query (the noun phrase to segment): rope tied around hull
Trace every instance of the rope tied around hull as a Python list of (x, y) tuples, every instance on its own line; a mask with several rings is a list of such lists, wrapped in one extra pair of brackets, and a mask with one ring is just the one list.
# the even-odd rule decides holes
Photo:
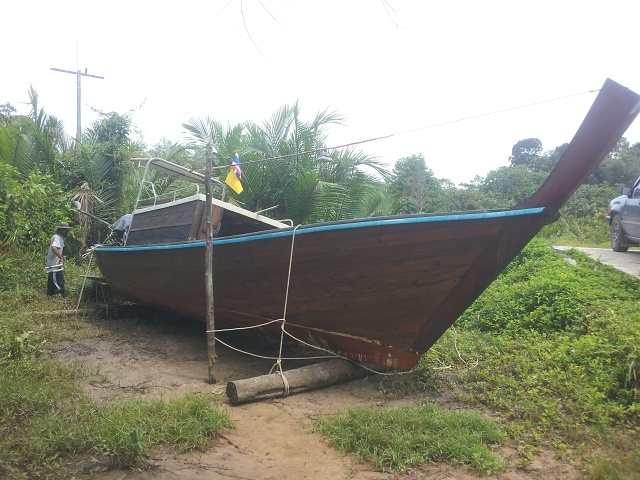
[(276, 362), (272, 367), (270, 373), (272, 373), (277, 368), (277, 373), (282, 377), (284, 388), (284, 397), (288, 396), (289, 392), (289, 383), (282, 369), (282, 353), (284, 340), (288, 300), (290, 287), (292, 264), (297, 229), (301, 226), (298, 224), (293, 230), (291, 244), (289, 263), (288, 269), (287, 282), (285, 294), (285, 299), (283, 309), (283, 315), (281, 321), (281, 332), (278, 358)]
[[(357, 364), (362, 368), (375, 374), (384, 375), (389, 374), (374, 370), (329, 350), (316, 345), (313, 345), (293, 335), (286, 330), (286, 317), (290, 287), (293, 256), (295, 244), (296, 231), (302, 225), (298, 224), (293, 230), (290, 253), (287, 281), (283, 311), (283, 318), (271, 320), (260, 324), (251, 326), (220, 329), (206, 332), (211, 333), (242, 330), (258, 328), (277, 322), (281, 322), (281, 331), (278, 358), (268, 357), (252, 353), (238, 349), (219, 339), (215, 339), (228, 348), (257, 358), (270, 359), (276, 359), (275, 363), (271, 368), (269, 374), (277, 373), (282, 378), (284, 389), (284, 397), (288, 396), (289, 392), (289, 383), (282, 369), (282, 360), (305, 360), (310, 359), (341, 358)], [(328, 355), (317, 356), (313, 357), (282, 357), (283, 344), (285, 334), (296, 342), (311, 348), (328, 353)]]

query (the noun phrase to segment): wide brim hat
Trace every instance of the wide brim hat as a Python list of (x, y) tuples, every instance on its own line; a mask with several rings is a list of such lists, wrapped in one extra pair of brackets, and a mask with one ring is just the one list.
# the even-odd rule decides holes
[(71, 228), (67, 222), (60, 222), (56, 227), (56, 229), (71, 229)]

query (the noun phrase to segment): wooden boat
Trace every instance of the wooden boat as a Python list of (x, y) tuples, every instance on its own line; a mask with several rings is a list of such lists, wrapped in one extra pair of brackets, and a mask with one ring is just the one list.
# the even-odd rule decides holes
[[(285, 330), (297, 338), (353, 360), (409, 370), (500, 273), (543, 226), (558, 219), (558, 211), (580, 185), (595, 170), (639, 113), (640, 96), (607, 78), (585, 119), (556, 167), (536, 194), (513, 209), (379, 217), (298, 226), (294, 227), (242, 209), (218, 199), (212, 200), (215, 236), (213, 246), (214, 311), (216, 324), (238, 327), (255, 326), (286, 317)], [(154, 206), (137, 206), (125, 245), (101, 245), (94, 248), (98, 265), (112, 292), (118, 297), (205, 320), (205, 274), (204, 195), (199, 193), (164, 203), (153, 197)], [(157, 168), (193, 181), (204, 181), (204, 176), (159, 159), (144, 162), (147, 168)], [(265, 332), (280, 335), (280, 322), (261, 327)]]

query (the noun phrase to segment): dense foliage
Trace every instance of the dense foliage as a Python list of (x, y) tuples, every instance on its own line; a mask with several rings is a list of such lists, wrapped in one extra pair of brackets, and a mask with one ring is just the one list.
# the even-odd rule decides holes
[[(226, 127), (219, 121), (207, 117), (190, 119), (184, 126), (188, 134), (183, 145), (164, 140), (152, 147), (130, 139), (134, 129), (130, 114), (102, 113), (73, 145), (67, 136), (62, 123), (44, 110), (34, 89), (29, 89), (31, 113), (20, 117), (9, 103), (2, 104), (0, 120), (0, 162), (3, 166), (0, 197), (12, 201), (4, 205), (4, 217), (0, 218), (0, 259), (6, 272), (10, 263), (7, 252), (19, 248), (33, 254), (44, 246), (42, 238), (51, 234), (50, 226), (62, 220), (71, 220), (78, 228), (74, 232), (75, 248), (79, 251), (104, 240), (109, 232), (105, 226), (84, 215), (70, 216), (71, 201), (79, 201), (82, 210), (109, 222), (132, 210), (140, 185), (140, 169), (135, 168), (131, 158), (157, 156), (203, 171), (206, 144), (214, 146), (214, 172), (223, 182), (234, 154), (238, 151), (243, 167), (243, 193), (231, 193), (231, 200), (251, 210), (265, 210), (266, 215), (281, 219), (286, 218), (297, 224), (379, 215), (502, 208), (514, 205), (530, 195), (540, 185), (566, 148), (566, 144), (545, 152), (539, 139), (529, 137), (514, 144), (508, 166), (499, 168), (460, 187), (436, 177), (422, 154), (398, 159), (390, 173), (382, 162), (353, 149), (327, 149), (329, 126), (344, 122), (338, 112), (320, 111), (310, 121), (304, 119), (297, 103), (281, 107), (267, 120), (260, 124), (249, 121)], [(630, 185), (640, 173), (640, 144), (631, 145), (623, 138), (608, 157), (563, 209), (561, 221), (545, 229), (542, 235), (554, 242), (604, 244), (607, 238), (606, 226), (602, 217), (609, 200), (618, 193), (622, 184)], [(154, 185), (158, 193), (180, 187), (179, 182), (159, 181)], [(25, 208), (27, 203), (40, 205), (41, 211)], [(22, 209), (9, 220), (7, 211)], [(19, 222), (18, 215), (28, 216), (30, 220)], [(20, 231), (29, 231), (29, 239), (21, 235)], [(61, 205), (49, 205), (54, 197)], [(42, 201), (43, 190), (49, 198)]]
[[(640, 434), (640, 315), (637, 307), (640, 297), (640, 285), (636, 279), (593, 260), (575, 249), (561, 255), (539, 241), (533, 241), (514, 261), (423, 358), (417, 370), (423, 384), (433, 385), (436, 380), (457, 384), (460, 399), (473, 404), (482, 403), (493, 411), (501, 410), (509, 436), (523, 445), (522, 453), (525, 457), (541, 445), (551, 446), (622, 471), (619, 478), (633, 478), (629, 472), (638, 472), (637, 445)], [(453, 367), (451, 376), (438, 376), (444, 364)]]
[(382, 163), (362, 153), (350, 149), (325, 151), (327, 127), (342, 122), (342, 117), (335, 112), (320, 112), (309, 122), (302, 119), (300, 109), (297, 103), (292, 106), (284, 106), (274, 113), (271, 119), (260, 125), (249, 121), (234, 127), (225, 128), (217, 121), (210, 119), (193, 119), (184, 126), (190, 134), (190, 140), (198, 147), (210, 142), (217, 150), (216, 161), (221, 182), (223, 181), (235, 152), (239, 153), (242, 165), (242, 176), (243, 192), (237, 195), (232, 193), (233, 200), (254, 211), (269, 209), (266, 214), (275, 218), (288, 218), (295, 224), (316, 222), (368, 216), (379, 209), (385, 186), (383, 180), (388, 174)]
[[(579, 397), (574, 412), (582, 418), (616, 421), (636, 421), (640, 412), (640, 316), (637, 312), (637, 305), (640, 298), (640, 285), (635, 278), (593, 261), (579, 251), (571, 252), (571, 263), (541, 243), (533, 242), (507, 269), (502, 275), (459, 319), (458, 324), (461, 328), (487, 332), (512, 342), (534, 344), (538, 350), (529, 351), (538, 366), (547, 365), (563, 377), (575, 381), (579, 379), (588, 380), (587, 384), (598, 400), (598, 404), (584, 401), (593, 395)], [(583, 388), (570, 385), (572, 390)]]
[[(52, 234), (58, 221), (68, 220), (71, 216), (71, 210), (62, 193), (60, 186), (50, 175), (33, 172), (25, 176), (21, 176), (17, 168), (0, 163), (0, 290), (13, 288), (24, 274), (22, 266), (25, 261), (32, 261), (33, 252), (46, 252)], [(38, 260), (39, 265), (44, 266), (44, 255)]]

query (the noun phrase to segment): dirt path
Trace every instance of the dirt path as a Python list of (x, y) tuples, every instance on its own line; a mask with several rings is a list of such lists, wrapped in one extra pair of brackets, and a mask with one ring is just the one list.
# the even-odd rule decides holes
[[(351, 405), (366, 405), (376, 408), (421, 401), (420, 397), (390, 400), (379, 394), (376, 378), (368, 377), (340, 385), (266, 402), (227, 407), (238, 429), (226, 433), (206, 452), (179, 454), (155, 451), (151, 453), (152, 468), (98, 472), (84, 477), (105, 480), (143, 479), (152, 478), (160, 480), (189, 479), (348, 479), (358, 480), (381, 479), (450, 479), (467, 480), (479, 478), (467, 470), (444, 465), (429, 465), (419, 470), (397, 474), (381, 472), (351, 456), (344, 456), (324, 442), (320, 435), (311, 431), (312, 421), (319, 415), (339, 414)], [(98, 327), (107, 333), (100, 338), (86, 338), (57, 346), (58, 354), (62, 359), (79, 362), (88, 368), (99, 368), (101, 381), (83, 385), (96, 401), (107, 400), (116, 396), (140, 396), (170, 398), (192, 391), (208, 393), (217, 397), (226, 405), (225, 385), (229, 381), (268, 373), (274, 361), (247, 357), (218, 344), (217, 385), (207, 384), (207, 347), (203, 324), (182, 319), (168, 319), (162, 314), (155, 314), (164, 318), (130, 318), (86, 323), (87, 332)], [(506, 449), (500, 454), (514, 463), (510, 470), (496, 478), (508, 480), (531, 479), (567, 479), (578, 478), (577, 472), (569, 465), (559, 462), (550, 454), (544, 454), (525, 470), (518, 469), (514, 453)], [(277, 351), (277, 344), (255, 336), (235, 335), (224, 337), (229, 342), (259, 354), (270, 355)], [(287, 347), (285, 355), (309, 354), (296, 347)], [(285, 369), (300, 367), (305, 361), (285, 362)]]

